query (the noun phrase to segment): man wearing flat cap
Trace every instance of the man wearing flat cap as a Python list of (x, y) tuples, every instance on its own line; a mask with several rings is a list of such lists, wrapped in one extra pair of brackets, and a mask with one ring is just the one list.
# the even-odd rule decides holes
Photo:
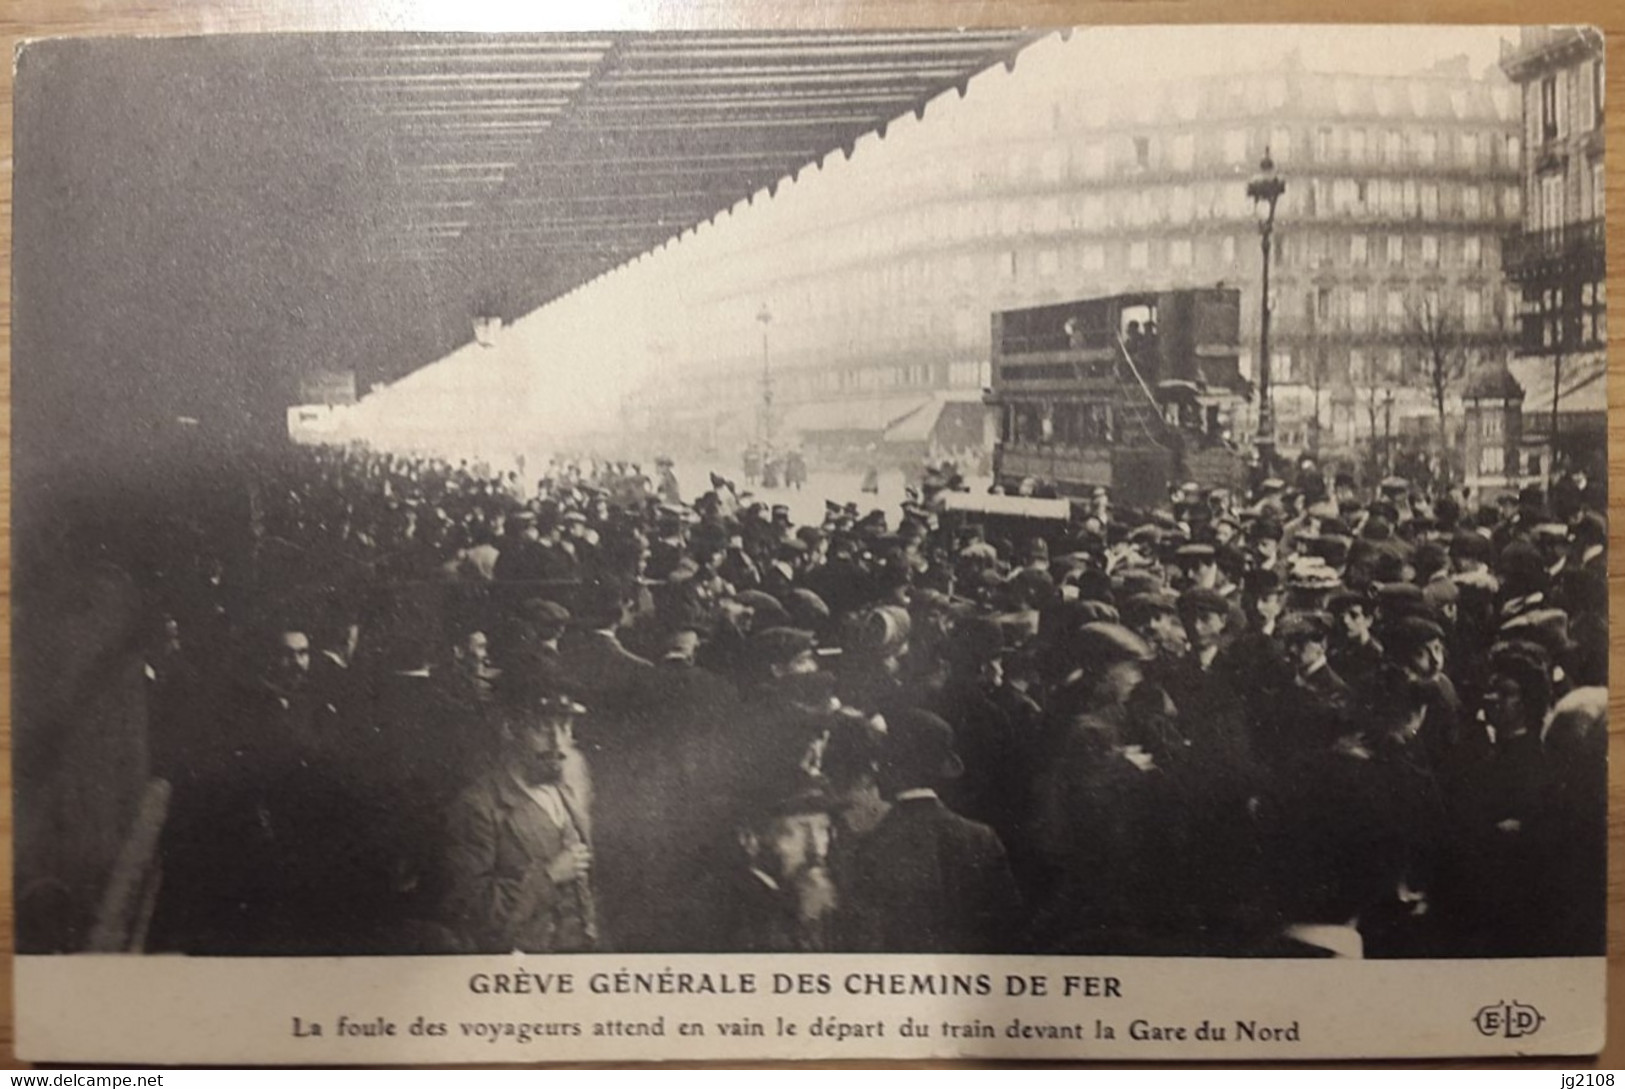
[(1291, 615), (1281, 624), (1281, 638), (1294, 673), (1292, 686), (1282, 691), (1269, 722), (1271, 755), (1280, 758), (1311, 751), (1324, 751), (1351, 729), (1354, 713), (1354, 692), (1328, 663), (1328, 648), (1333, 627), (1332, 617), (1317, 611)]
[(931, 698), (929, 709), (942, 716), (953, 728), (956, 749), (965, 763), (965, 774), (941, 792), (956, 812), (993, 828), (1009, 849), (1019, 877), (1023, 871), (1025, 839), (1033, 802), (1033, 782), (1039, 767), (1039, 748), (1042, 711), (1032, 698), (1004, 680), (1004, 664), (1008, 650), (1003, 627), (993, 618), (970, 615), (956, 621), (944, 648), (947, 670), (942, 689)]
[(446, 845), (444, 919), (462, 951), (485, 953), (541, 953), (587, 951), (598, 947), (597, 917), (592, 880), (593, 855), (581, 756), (574, 743), (573, 726), (585, 709), (560, 690), (521, 670), (504, 676), (498, 691), (503, 739), (501, 762), (460, 795), (449, 813)]
[(948, 722), (927, 711), (911, 708), (890, 721), (882, 747), (881, 780), (893, 803), (891, 810), (857, 846), (853, 854), (849, 888), (852, 943), (859, 950), (928, 953), (974, 953), (1013, 952), (1019, 948), (1020, 898), (1001, 843), (992, 829), (954, 813), (942, 801), (937, 792), (964, 772)]

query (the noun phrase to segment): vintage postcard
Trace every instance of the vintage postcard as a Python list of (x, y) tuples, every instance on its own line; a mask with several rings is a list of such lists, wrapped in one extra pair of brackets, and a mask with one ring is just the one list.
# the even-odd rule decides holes
[(328, 34), (29, 41), (15, 55), (13, 668), (17, 1053), (29, 1060), (227, 1064), (796, 1058), (1291, 1059), (1595, 1053), (1603, 1044), (1608, 635), (1602, 34), (1589, 26), (1229, 27), (522, 34)]

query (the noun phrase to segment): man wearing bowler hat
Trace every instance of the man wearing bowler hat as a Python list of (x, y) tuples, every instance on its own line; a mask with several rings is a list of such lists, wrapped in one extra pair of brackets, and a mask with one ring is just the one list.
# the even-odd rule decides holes
[(889, 723), (882, 751), (881, 779), (894, 804), (884, 819), (856, 848), (850, 873), (852, 941), (858, 949), (890, 952), (981, 953), (1014, 951), (1021, 901), (999, 837), (988, 827), (957, 815), (944, 804), (936, 791), (964, 773), (948, 722), (925, 710), (909, 709)]

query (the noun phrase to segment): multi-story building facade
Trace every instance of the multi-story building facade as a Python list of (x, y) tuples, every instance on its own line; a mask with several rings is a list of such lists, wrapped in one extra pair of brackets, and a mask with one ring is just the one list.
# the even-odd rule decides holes
[(1504, 271), (1521, 293), (1520, 325), (1514, 373), (1524, 390), (1525, 433), (1530, 475), (1540, 475), (1539, 459), (1555, 453), (1597, 472), (1606, 464), (1606, 323), (1604, 202), (1604, 51), (1601, 33), (1590, 27), (1525, 27), (1516, 46), (1506, 50), (1501, 67), (1521, 91), (1524, 151), (1521, 177), (1525, 211), (1517, 230), (1508, 237), (1503, 253)]
[[(772, 243), (743, 250), (712, 246), (690, 279), (711, 289), (688, 303), (706, 312), (701, 340), (662, 347), (673, 356), (666, 387), (649, 391), (663, 418), (693, 436), (696, 412), (737, 439), (759, 432), (765, 331), (774, 425), (780, 435), (840, 425), (878, 432), (925, 401), (972, 393), (987, 383), (989, 316), (995, 310), (1132, 291), (1223, 284), (1242, 289), (1244, 373), (1253, 373), (1259, 321), (1260, 233), (1245, 187), (1267, 151), (1287, 185), (1274, 228), (1271, 355), (1281, 449), (1347, 445), (1432, 412), (1414, 334), (1421, 313), (1448, 314), (1465, 352), (1490, 351), (1502, 340), (1507, 301), (1500, 267), (1502, 239), (1522, 214), (1520, 117), (1513, 87), (1496, 71), (1474, 75), (1463, 59), (1401, 78), (1309, 71), (1289, 57), (1269, 70), (1078, 92), (1057, 81), (1022, 88), (1023, 68), (1007, 77), (1011, 91), (987, 103), (979, 86), (868, 153), (886, 159), (885, 171), (819, 178), (818, 192), (778, 211)], [(1232, 430), (1239, 442), (1250, 439), (1254, 412), (1237, 412)]]

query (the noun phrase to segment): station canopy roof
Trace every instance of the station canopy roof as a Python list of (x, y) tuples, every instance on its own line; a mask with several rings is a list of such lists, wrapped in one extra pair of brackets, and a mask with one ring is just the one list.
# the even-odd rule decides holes
[(704, 222), (834, 154), (851, 154), (856, 141), (955, 87), (962, 93), (977, 72), (1013, 58), (1039, 34), (1023, 30), (935, 30), (875, 32), (630, 33), (496, 36), (335, 36), (323, 65), (327, 92), (343, 98), (342, 110), (378, 150), (371, 252), (397, 265), (433, 268), (467, 308), (512, 320)]
[(440, 360), (473, 340), (476, 315), (516, 319), (840, 153), (1002, 63), (1046, 33), (1015, 29), (903, 31), (637, 32), (550, 34), (284, 34), (125, 39), (70, 38), (33, 42), (18, 54), (15, 105), (15, 254), (15, 399), (24, 428), (76, 428), (80, 443), (139, 444), (148, 429), (188, 417), (224, 427), (249, 418), (279, 429), (303, 378), (350, 371), (361, 394)]

